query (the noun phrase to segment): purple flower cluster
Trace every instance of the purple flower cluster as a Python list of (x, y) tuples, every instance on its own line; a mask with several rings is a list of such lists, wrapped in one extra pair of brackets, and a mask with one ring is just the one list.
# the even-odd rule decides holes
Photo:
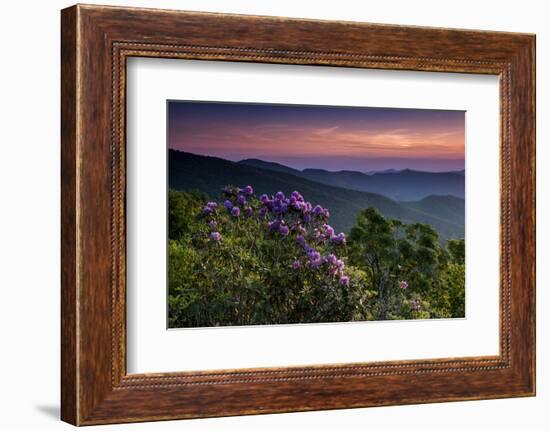
[[(237, 217), (237, 218), (241, 216), (241, 207), (246, 217), (250, 217), (254, 215), (254, 211), (250, 204), (247, 200), (247, 197), (252, 197), (254, 193), (253, 186), (248, 185), (242, 189), (229, 186), (225, 187), (223, 190), (227, 198), (224, 202), (224, 207), (230, 212), (232, 216)], [(204, 214), (210, 214), (209, 212)]]
[(279, 233), (283, 236), (288, 236), (290, 232), (289, 228), (287, 226), (283, 224), (281, 224), (281, 226), (279, 228)]
[(288, 198), (281, 190), (274, 195), (270, 197), (266, 194), (262, 194), (258, 199), (262, 205), (259, 215), (264, 216), (269, 215), (274, 219), (287, 221), (288, 225), (292, 224), (291, 229), (300, 235), (305, 234), (305, 227), (310, 226), (315, 229), (317, 225), (322, 226), (326, 236), (330, 239), (334, 238), (337, 244), (345, 244), (345, 234), (335, 235), (334, 229), (325, 223), (330, 216), (329, 210), (319, 205), (313, 206), (310, 202), (306, 201), (300, 193), (294, 190)]
[[(233, 218), (239, 218), (243, 213), (245, 217), (256, 217), (261, 220), (265, 220), (267, 230), (270, 234), (281, 239), (291, 238), (298, 244), (305, 254), (301, 258), (297, 257), (290, 266), (295, 270), (300, 270), (307, 267), (312, 269), (325, 268), (329, 276), (337, 278), (342, 285), (349, 286), (350, 278), (344, 274), (345, 263), (331, 251), (346, 244), (346, 237), (344, 233), (336, 233), (333, 227), (328, 224), (330, 213), (328, 209), (318, 205), (313, 205), (305, 199), (298, 191), (293, 191), (288, 197), (281, 190), (273, 195), (262, 194), (257, 201), (254, 197), (254, 190), (252, 186), (248, 185), (243, 188), (228, 186), (223, 189), (225, 196), (223, 206)], [(218, 204), (210, 201), (203, 209), (203, 214), (211, 219), (208, 225), (211, 230), (210, 237), (212, 241), (217, 242), (221, 241), (221, 235), (217, 230), (218, 224), (214, 218), (217, 213)]]
[(279, 191), (275, 195), (270, 197), (266, 194), (262, 194), (259, 199), (260, 201), (270, 213), (279, 216), (292, 212), (297, 213), (301, 213), (305, 215), (311, 213), (312, 209), (311, 203), (305, 201), (303, 197), (299, 192), (295, 191), (287, 198), (283, 192)]
[(421, 304), (420, 300), (416, 299), (412, 299), (410, 302), (410, 306), (412, 311), (419, 311), (421, 308)]
[(399, 288), (403, 290), (407, 289), (408, 287), (408, 283), (405, 281), (400, 281), (399, 284)]
[(345, 245), (346, 241), (346, 238), (344, 233), (338, 233), (340, 234), (331, 236), (331, 240), (334, 244), (338, 244)]
[[(306, 253), (306, 264), (315, 269), (319, 268), (323, 266), (327, 268), (328, 274), (333, 277), (337, 277), (343, 285), (348, 286), (350, 281), (349, 277), (344, 274), (345, 264), (343, 260), (338, 258), (335, 254), (331, 253), (324, 255), (322, 255), (318, 250), (306, 244), (303, 236), (297, 237), (297, 241), (300, 245), (304, 244), (303, 247)], [(302, 267), (300, 260), (296, 259), (292, 265), (292, 268), (299, 269)]]
[(208, 215), (213, 214), (216, 212), (218, 205), (216, 202), (209, 202), (204, 206), (202, 211), (204, 215)]
[(272, 234), (284, 237), (292, 236), (305, 252), (304, 261), (297, 259), (290, 266), (297, 271), (305, 266), (315, 269), (326, 266), (329, 276), (338, 277), (342, 285), (349, 285), (349, 277), (344, 274), (344, 262), (332, 253), (323, 256), (319, 250), (327, 247), (342, 246), (346, 244), (346, 238), (344, 233), (336, 234), (334, 228), (327, 223), (330, 216), (329, 210), (319, 205), (313, 206), (310, 202), (306, 201), (298, 191), (294, 191), (288, 197), (280, 190), (272, 196), (263, 193), (259, 198), (261, 206), (258, 213), (260, 217), (268, 217), (267, 228)]
[(291, 265), (292, 269), (299, 270), (306, 266), (315, 269), (326, 266), (329, 276), (338, 277), (342, 285), (349, 285), (349, 277), (344, 274), (344, 262), (332, 253), (323, 256), (316, 247), (345, 245), (347, 239), (343, 233), (336, 234), (334, 228), (327, 223), (330, 216), (329, 210), (319, 205), (313, 206), (310, 202), (306, 201), (299, 192), (294, 190), (288, 198), (281, 190), (271, 197), (266, 194), (261, 195), (259, 199), (262, 206), (259, 212), (260, 217), (268, 217), (267, 227), (270, 232), (283, 237), (294, 236), (295, 240), (305, 252), (304, 262), (296, 258)]
[[(219, 243), (221, 240), (221, 234), (217, 230), (218, 225), (215, 219), (211, 219), (208, 224), (208, 227), (212, 230), (210, 234), (210, 239), (215, 243)], [(204, 215), (210, 216), (214, 216), (216, 212), (218, 205), (216, 202), (208, 202), (202, 211)]]
[(221, 240), (221, 234), (219, 232), (215, 231), (216, 232), (211, 232), (210, 237), (213, 241), (218, 242)]

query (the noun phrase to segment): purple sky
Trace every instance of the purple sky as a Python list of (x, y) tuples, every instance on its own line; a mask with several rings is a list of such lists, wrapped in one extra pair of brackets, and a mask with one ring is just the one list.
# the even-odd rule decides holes
[(168, 144), (170, 148), (202, 155), (215, 156), (234, 161), (250, 158), (255, 158), (280, 163), (298, 169), (311, 168), (366, 171), (406, 168), (429, 171), (464, 170), (465, 112), (458, 111), (374, 108), (264, 104), (168, 101)]

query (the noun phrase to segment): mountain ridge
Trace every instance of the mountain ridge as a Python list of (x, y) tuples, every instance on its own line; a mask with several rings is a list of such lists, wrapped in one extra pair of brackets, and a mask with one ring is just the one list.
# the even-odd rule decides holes
[(418, 200), (431, 195), (450, 195), (464, 199), (464, 171), (434, 172), (419, 171), (410, 169), (384, 171), (372, 173), (365, 173), (351, 170), (331, 171), (323, 169), (315, 169), (309, 168), (301, 170), (291, 168), (279, 163), (269, 162), (259, 159), (245, 159), (236, 163), (249, 165), (280, 172), (286, 172), (324, 184), (354, 190), (380, 194), (395, 200), (404, 201)]
[[(387, 217), (396, 218), (408, 223), (418, 222), (428, 223), (438, 230), (443, 238), (458, 238), (464, 236), (464, 225), (444, 218), (439, 215), (445, 213), (437, 206), (445, 206), (446, 197), (437, 197), (437, 205), (431, 200), (423, 204), (399, 202), (379, 194), (342, 188), (316, 182), (290, 172), (301, 172), (284, 166), (286, 172), (251, 165), (209, 156), (203, 156), (169, 149), (169, 186), (177, 190), (187, 190), (196, 189), (206, 193), (213, 198), (219, 198), (222, 188), (228, 184), (243, 186), (250, 183), (255, 189), (256, 194), (265, 193), (272, 194), (280, 190), (287, 194), (295, 190), (299, 191), (314, 204), (319, 204), (331, 210), (331, 223), (339, 230), (347, 232), (355, 222), (357, 213), (367, 207), (376, 207)], [(205, 171), (212, 174), (204, 175)]]

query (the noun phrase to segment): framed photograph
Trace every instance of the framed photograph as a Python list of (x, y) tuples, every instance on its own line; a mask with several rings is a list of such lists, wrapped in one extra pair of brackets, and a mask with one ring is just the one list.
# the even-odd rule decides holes
[(528, 396), (535, 395), (535, 35), (81, 5), (62, 10), (62, 365), (61, 416), (68, 423), (83, 425)]

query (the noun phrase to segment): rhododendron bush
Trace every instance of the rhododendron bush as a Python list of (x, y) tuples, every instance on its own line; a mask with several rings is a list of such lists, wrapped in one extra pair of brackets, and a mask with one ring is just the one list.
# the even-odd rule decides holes
[(219, 199), (212, 200), (200, 193), (169, 191), (169, 327), (177, 327), (332, 322), (363, 320), (443, 317), (457, 317), (463, 314), (463, 262), (456, 261), (462, 245), (453, 243), (454, 253), (439, 245), (437, 233), (426, 225), (405, 225), (395, 220), (387, 220), (375, 210), (367, 209), (361, 214), (349, 237), (343, 232), (338, 232), (330, 225), (330, 210), (307, 200), (298, 190), (288, 194), (276, 190), (273, 195), (264, 194), (256, 195), (252, 185), (240, 187), (231, 185), (222, 190)]

